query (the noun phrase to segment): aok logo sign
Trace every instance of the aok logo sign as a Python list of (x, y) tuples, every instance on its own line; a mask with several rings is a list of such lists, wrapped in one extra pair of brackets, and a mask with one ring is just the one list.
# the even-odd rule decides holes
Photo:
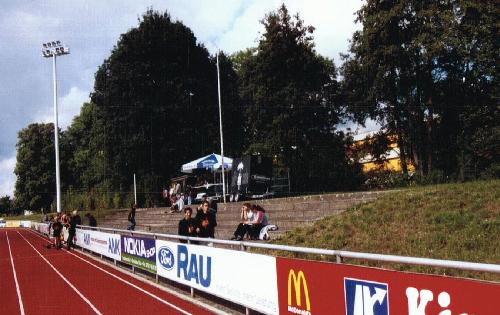
[[(308, 288), (306, 279), (303, 272), (299, 271), (296, 275), (295, 270), (291, 269), (288, 275), (288, 311), (295, 314), (307, 315), (311, 315), (311, 308)], [(305, 304), (305, 310), (302, 303), (302, 291), (303, 289)], [(292, 290), (295, 294), (295, 304), (292, 304)]]

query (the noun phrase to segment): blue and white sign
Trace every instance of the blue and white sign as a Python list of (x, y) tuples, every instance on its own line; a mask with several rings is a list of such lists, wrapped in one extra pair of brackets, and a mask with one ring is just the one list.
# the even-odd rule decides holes
[(356, 279), (344, 278), (344, 284), (346, 308), (346, 315), (389, 315), (388, 296), (388, 285), (385, 283), (381, 283)]
[(278, 314), (278, 301), (276, 263), (275, 257), (210, 247), (206, 246), (177, 243), (157, 239), (156, 243), (157, 253), (157, 275), (195, 288), (251, 308), (266, 314)]
[(175, 258), (173, 252), (169, 247), (165, 246), (164, 247), (160, 247), (158, 250), (158, 266), (159, 266), (169, 271), (174, 267), (175, 262)]
[(116, 260), (121, 261), (121, 238), (119, 234), (114, 234), (101, 232), (97, 231), (77, 229), (76, 232), (76, 245), (102, 255)]

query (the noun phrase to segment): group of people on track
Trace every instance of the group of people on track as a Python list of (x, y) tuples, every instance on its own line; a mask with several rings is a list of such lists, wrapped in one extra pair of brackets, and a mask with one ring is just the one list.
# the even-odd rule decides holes
[[(64, 214), (58, 213), (54, 216), (47, 218), (49, 224), (48, 229), (49, 235), (52, 235), (54, 242), (47, 247), (53, 247), (58, 250), (62, 248), (63, 243), (64, 239), (64, 229), (68, 230), (68, 235), (66, 241), (66, 249), (69, 250), (74, 246), (76, 230), (77, 225), (82, 225), (82, 220), (76, 209), (70, 214)], [(97, 222), (94, 216), (88, 213), (84, 216), (88, 219), (88, 225), (93, 227), (97, 226)]]

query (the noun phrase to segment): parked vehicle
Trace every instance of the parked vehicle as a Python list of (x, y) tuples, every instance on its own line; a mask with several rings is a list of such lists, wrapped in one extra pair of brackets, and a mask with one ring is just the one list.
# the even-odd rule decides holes
[[(198, 203), (202, 201), (203, 196), (206, 196), (208, 200), (213, 201), (213, 200), (218, 202), (222, 201), (223, 192), (223, 188), (222, 183), (210, 184), (211, 183), (200, 186), (196, 186), (192, 187), (191, 188), (196, 197), (194, 199), (196, 203)], [(226, 193), (226, 200), (229, 200), (230, 195)]]

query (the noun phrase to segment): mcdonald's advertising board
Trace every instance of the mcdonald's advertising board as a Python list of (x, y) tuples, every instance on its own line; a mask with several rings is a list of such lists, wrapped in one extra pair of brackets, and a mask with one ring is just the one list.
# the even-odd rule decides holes
[(281, 258), (277, 257), (277, 271), (279, 314), (298, 314), (302, 315), (317, 314), (366, 315), (475, 315), (500, 315), (500, 283), (422, 274), (392, 271), (388, 270), (350, 265)]

